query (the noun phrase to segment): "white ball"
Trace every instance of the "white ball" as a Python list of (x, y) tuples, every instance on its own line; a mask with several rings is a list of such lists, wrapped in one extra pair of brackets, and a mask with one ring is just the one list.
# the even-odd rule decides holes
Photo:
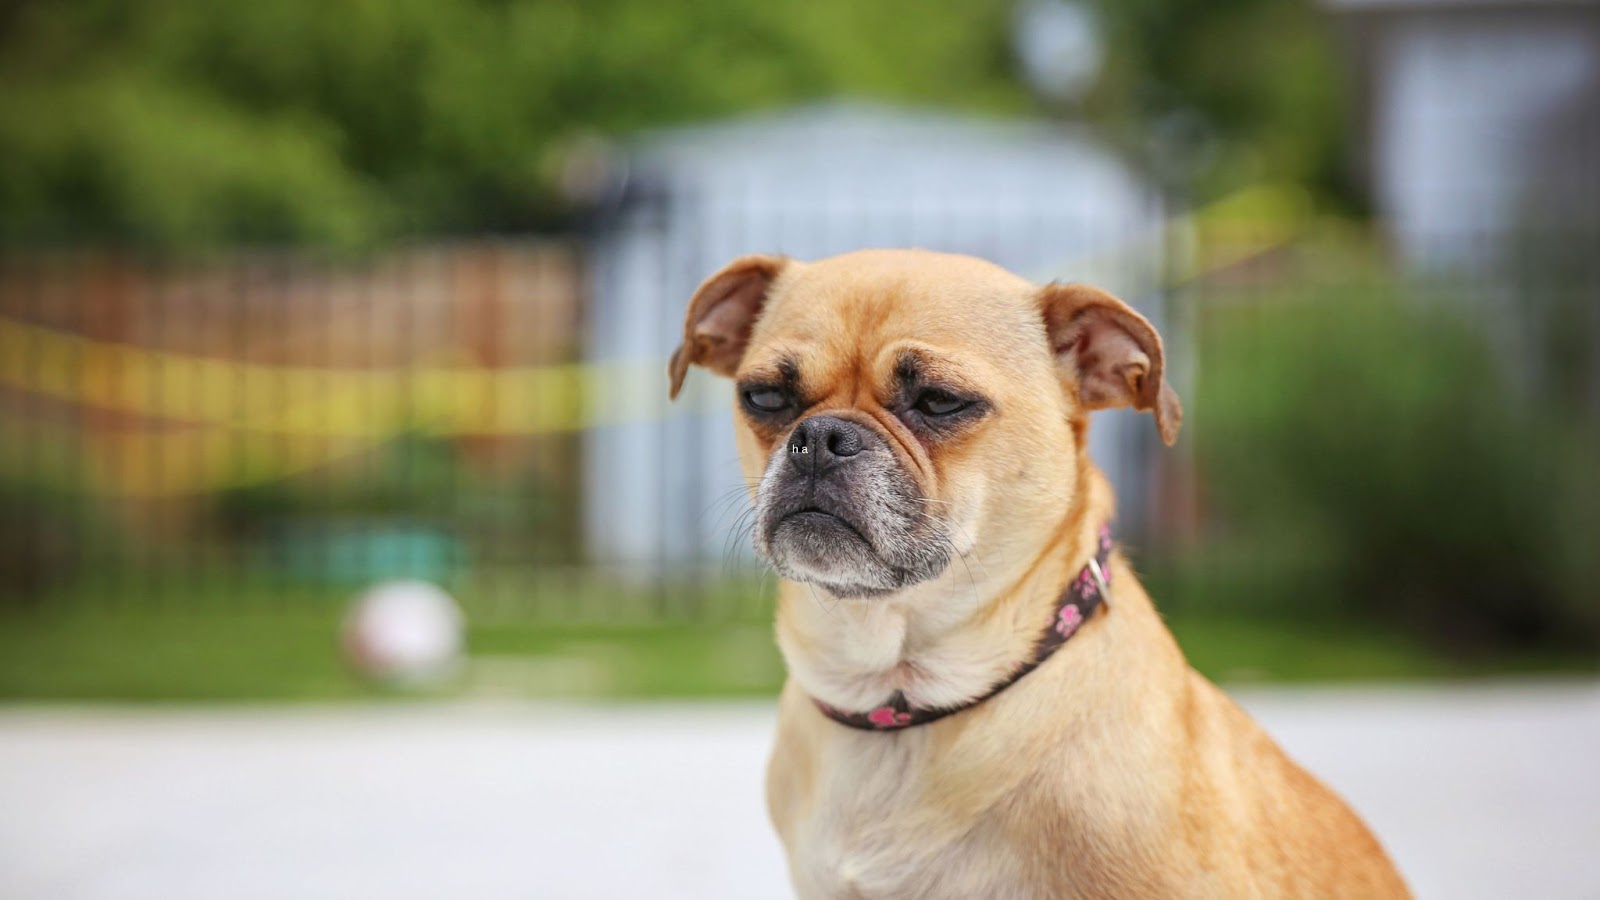
[(380, 680), (414, 684), (435, 682), (451, 674), (459, 663), (464, 641), (464, 616), (447, 592), (429, 582), (409, 580), (384, 582), (365, 591), (353, 603), (343, 624), (342, 643), (347, 660), (363, 674)]

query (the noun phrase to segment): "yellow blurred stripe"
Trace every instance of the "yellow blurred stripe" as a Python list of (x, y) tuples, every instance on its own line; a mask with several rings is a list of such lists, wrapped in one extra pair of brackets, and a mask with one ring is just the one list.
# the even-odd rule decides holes
[[(525, 435), (584, 427), (584, 397), (618, 375), (612, 368), (580, 363), (493, 369), (425, 362), (417, 367), (379, 370), (267, 365), (166, 352), (88, 338), (0, 317), (0, 386), (59, 399), (77, 405), (157, 420), (222, 426), (243, 431), (334, 436), (370, 436), (390, 433), (401, 417), (455, 433)], [(1193, 263), (1179, 273), (1180, 280), (1199, 276), (1291, 239), (1311, 216), (1309, 196), (1300, 188), (1268, 186), (1245, 189), (1192, 214), (1171, 220), (1164, 230), (1191, 233), (1199, 244)]]
[[(667, 414), (664, 367), (651, 363), (584, 367), (568, 366), (507, 371), (426, 369), (377, 383), (361, 384), (246, 423), (152, 426), (149, 422), (111, 423), (97, 427), (75, 416), (66, 422), (51, 416), (21, 416), (1, 410), (0, 473), (59, 488), (125, 497), (154, 498), (207, 492), (281, 479), (366, 453), (402, 434), (522, 437), (644, 421)], [(726, 393), (703, 383), (684, 397), (677, 408), (703, 409), (726, 400)]]
[(402, 426), (420, 423), (451, 433), (522, 435), (583, 428), (585, 387), (592, 381), (615, 379), (618, 369), (638, 369), (640, 365), (608, 366), (573, 364), (495, 369), (436, 365), (402, 369), (366, 370), (271, 366), (170, 353), (105, 342), (0, 318), (0, 386), (91, 408), (169, 422), (219, 426), (241, 431), (340, 437), (385, 435)]
[[(365, 452), (402, 433), (522, 437), (649, 420), (666, 414), (664, 360), (483, 369), (432, 358), (413, 367), (372, 370), (269, 365), (180, 354), (103, 341), (0, 317), (0, 387), (57, 400), (81, 408), (126, 414), (139, 422), (85, 433), (37, 419), (6, 423), (8, 435), (25, 434), (27, 443), (0, 440), (0, 471), (71, 488), (142, 497), (181, 495), (279, 479)], [(1178, 240), (1194, 242), (1172, 275), (1178, 283), (1203, 276), (1295, 239), (1314, 220), (1309, 196), (1299, 187), (1261, 186), (1243, 190), (1193, 213), (1175, 218), (1114, 255), (1142, 257)], [(686, 399), (697, 409), (727, 397), (701, 382)], [(1079, 261), (1049, 275), (1078, 271), (1093, 261)]]

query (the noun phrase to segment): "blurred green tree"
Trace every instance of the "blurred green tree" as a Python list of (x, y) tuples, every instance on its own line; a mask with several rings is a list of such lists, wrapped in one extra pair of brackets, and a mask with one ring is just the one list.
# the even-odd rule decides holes
[(1593, 651), (1600, 647), (1600, 557), (1594, 550), (1600, 524), (1600, 434), (1561, 397), (1519, 390), (1479, 323), (1457, 307), (1424, 303), (1393, 284), (1356, 282), (1214, 308), (1202, 320), (1204, 371), (1197, 400), (1197, 446), (1209, 495), (1232, 537), (1222, 540), (1252, 557), (1253, 569), (1230, 592), (1266, 613), (1356, 615), (1410, 627), (1463, 653), (1539, 646)]
[(1205, 197), (1261, 181), (1302, 183), (1323, 197), (1348, 202), (1354, 194), (1348, 166), (1348, 78), (1341, 68), (1337, 32), (1326, 11), (1306, 0), (1100, 0), (1099, 7), (1110, 47), (1107, 69), (1089, 102), (1094, 116), (1117, 125), (1134, 143), (1160, 145), (1145, 148), (1167, 177)]
[[(1012, 0), (812, 0), (802, 3), (705, 0), (686, 5), (618, 0), (279, 0), (269, 3), (196, 3), (177, 0), (15, 0), (0, 8), (0, 241), (133, 243), (168, 248), (234, 242), (309, 242), (357, 247), (400, 234), (546, 229), (565, 221), (559, 183), (563, 152), (592, 135), (621, 135), (643, 128), (842, 94), (1003, 113), (1035, 108), (1012, 59)], [(1120, 122), (1129, 136), (1173, 132), (1172, 122), (1193, 122), (1220, 155), (1177, 144), (1188, 169), (1211, 188), (1271, 176), (1320, 178), (1335, 167), (1336, 97), (1319, 23), (1307, 0), (1131, 0), (1101, 6), (1112, 60), (1085, 110), (1102, 121)]]
[(597, 0), (517, 3), (494, 0), (279, 0), (263, 4), (76, 0), (12, 4), (0, 18), (0, 158), (0, 237), (16, 240), (124, 240), (178, 246), (219, 241), (310, 241), (355, 245), (399, 232), (538, 229), (560, 221), (553, 160), (572, 140), (844, 92), (1001, 110), (1024, 107), (1027, 95), (1011, 78), (1005, 40), (1006, 3), (996, 0), (930, 7), (907, 0), (871, 4), (826, 0), (792, 6), (721, 0), (686, 5)]

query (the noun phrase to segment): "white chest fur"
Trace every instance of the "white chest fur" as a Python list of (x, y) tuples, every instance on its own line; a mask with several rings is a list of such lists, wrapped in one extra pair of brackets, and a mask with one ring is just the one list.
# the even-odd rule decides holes
[(827, 749), (819, 760), (816, 802), (807, 805), (793, 825), (790, 859), (797, 891), (805, 898), (862, 898), (1028, 896), (1002, 842), (992, 839), (992, 827), (942, 811), (937, 787), (920, 777), (907, 777), (925, 769), (926, 734), (917, 729), (893, 735), (867, 733), (845, 736)]

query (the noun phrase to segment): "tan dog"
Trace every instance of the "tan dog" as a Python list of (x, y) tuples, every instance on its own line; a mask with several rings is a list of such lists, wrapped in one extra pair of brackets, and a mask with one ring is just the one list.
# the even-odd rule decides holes
[[(1116, 897), (1405, 897), (1408, 891), (1372, 834), (1332, 792), (1292, 762), (1246, 714), (1189, 666), (1125, 559), (1114, 554), (1096, 571), (1097, 533), (1113, 512), (1109, 486), (1085, 453), (1088, 412), (1122, 405), (1150, 411), (1167, 444), (1177, 437), (1182, 408), (1163, 378), (1162, 342), (1145, 318), (1102, 290), (1076, 285), (1036, 286), (978, 259), (917, 251), (866, 251), (808, 263), (767, 256), (742, 257), (706, 281), (695, 294), (670, 372), (675, 397), (692, 363), (737, 380), (737, 448), (757, 506), (756, 549), (783, 577), (776, 632), (789, 669), (768, 783), (770, 814), (785, 845), (796, 890), (804, 897), (1005, 898)], [(1107, 581), (1106, 604), (1063, 604), (1062, 597), (1095, 598)]]

